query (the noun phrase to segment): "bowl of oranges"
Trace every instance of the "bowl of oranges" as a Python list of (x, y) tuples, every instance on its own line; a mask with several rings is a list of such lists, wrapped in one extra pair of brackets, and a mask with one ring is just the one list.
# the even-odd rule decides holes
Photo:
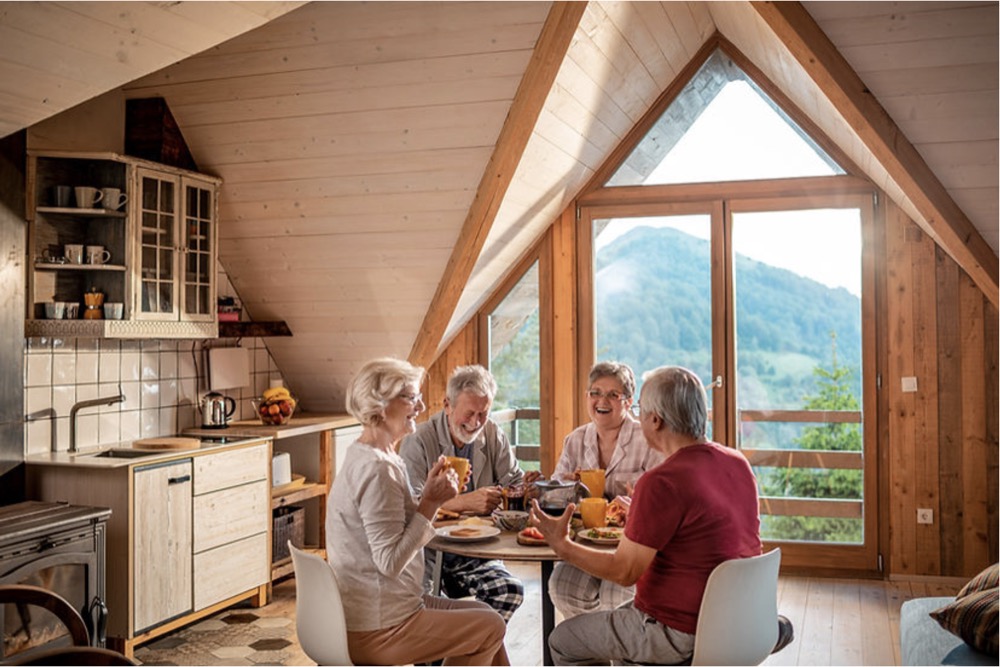
[(265, 391), (261, 398), (252, 400), (253, 407), (264, 425), (283, 425), (289, 422), (296, 408), (297, 402), (286, 387), (275, 387)]

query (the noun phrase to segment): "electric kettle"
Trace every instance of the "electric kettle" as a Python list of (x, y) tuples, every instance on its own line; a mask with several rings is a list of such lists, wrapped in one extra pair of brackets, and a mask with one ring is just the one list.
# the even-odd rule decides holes
[(202, 415), (202, 428), (227, 428), (229, 420), (236, 410), (236, 403), (234, 399), (223, 395), (217, 392), (209, 392), (201, 398), (200, 408)]

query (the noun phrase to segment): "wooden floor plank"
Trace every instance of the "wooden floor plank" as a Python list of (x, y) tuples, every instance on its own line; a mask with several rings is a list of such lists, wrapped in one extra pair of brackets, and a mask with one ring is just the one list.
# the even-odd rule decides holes
[(798, 658), (798, 664), (824, 665), (835, 664), (831, 659), (833, 619), (834, 585), (833, 580), (813, 578), (809, 582), (807, 606), (805, 612), (805, 618), (800, 635), (801, 643)]
[(830, 659), (832, 665), (858, 665), (863, 664), (861, 645), (856, 639), (861, 636), (862, 626), (860, 592), (858, 580), (839, 580), (833, 583), (833, 605), (832, 641)]
[(861, 665), (898, 665), (898, 625), (896, 636), (891, 635), (887, 609), (887, 600), (883, 582), (875, 581), (864, 581), (859, 583), (862, 623), (861, 645), (862, 657)]

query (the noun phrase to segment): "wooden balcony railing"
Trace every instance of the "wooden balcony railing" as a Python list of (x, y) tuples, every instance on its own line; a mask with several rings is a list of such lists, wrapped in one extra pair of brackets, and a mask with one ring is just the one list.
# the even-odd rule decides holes
[[(862, 470), (864, 466), (863, 452), (854, 451), (824, 451), (757, 448), (741, 450), (753, 467), (767, 467), (801, 469)], [(863, 518), (863, 503), (861, 499), (827, 499), (763, 496), (760, 499), (760, 513), (767, 515), (802, 516), (831, 518)], [(862, 424), (862, 413), (855, 411), (802, 410), (742, 410), (739, 414), (740, 422), (801, 423), (813, 424), (836, 423)], [(537, 407), (497, 410), (491, 414), (492, 419), (506, 429), (518, 460), (536, 462), (540, 460), (540, 443), (521, 441), (519, 422), (540, 419), (540, 411)]]

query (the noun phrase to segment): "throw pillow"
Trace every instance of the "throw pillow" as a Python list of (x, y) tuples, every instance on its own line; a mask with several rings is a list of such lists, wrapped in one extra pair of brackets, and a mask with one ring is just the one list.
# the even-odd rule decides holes
[(998, 598), (998, 588), (974, 592), (958, 598), (953, 602), (929, 614), (946, 630), (956, 635), (978, 650), (998, 657)]
[(1000, 563), (996, 563), (988, 567), (970, 580), (960, 591), (956, 597), (959, 598), (971, 593), (992, 589), (996, 589), (1000, 583)]

